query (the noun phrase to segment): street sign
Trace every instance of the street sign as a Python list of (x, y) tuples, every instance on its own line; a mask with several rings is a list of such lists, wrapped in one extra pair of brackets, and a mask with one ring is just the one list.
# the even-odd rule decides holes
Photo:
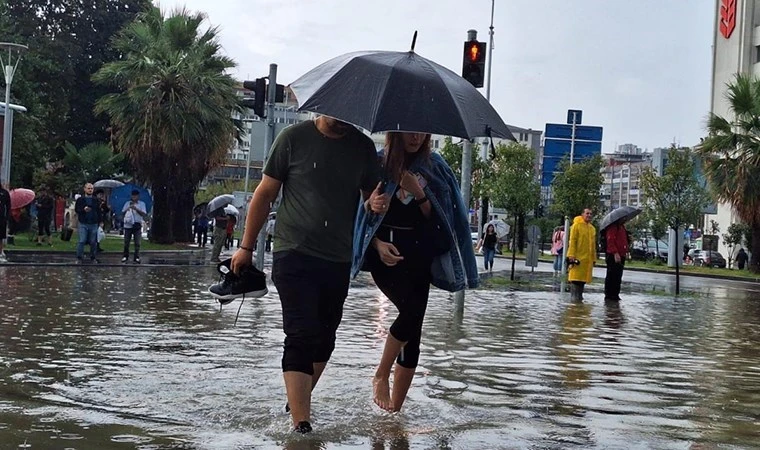
[(568, 110), (567, 119), (567, 123), (572, 125), (574, 121), (576, 125), (581, 125), (582, 123), (582, 111), (580, 110), (574, 110), (570, 109), (572, 110)]
[[(550, 186), (562, 160), (572, 155), (573, 161), (580, 161), (601, 153), (603, 127), (580, 125), (582, 117), (582, 110), (568, 110), (568, 124), (547, 123), (545, 129), (544, 151), (542, 159), (541, 184), (544, 188)], [(573, 124), (573, 117), (576, 122)]]
[(541, 232), (539, 227), (535, 225), (530, 225), (527, 230), (527, 234), (526, 238), (529, 244), (533, 244), (536, 245), (540, 244)]

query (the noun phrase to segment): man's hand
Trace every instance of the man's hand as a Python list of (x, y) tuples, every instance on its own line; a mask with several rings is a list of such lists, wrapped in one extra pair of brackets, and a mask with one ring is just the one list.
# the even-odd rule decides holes
[(392, 243), (384, 242), (376, 238), (374, 246), (378, 253), (381, 260), (385, 265), (390, 266), (395, 266), (396, 264), (404, 259), (400, 254), (400, 253)]
[(232, 272), (238, 275), (241, 269), (248, 266), (252, 266), (253, 252), (240, 248), (233, 255), (231, 259), (231, 268)]
[(615, 252), (614, 257), (616, 263), (620, 263), (621, 262), (621, 258), (620, 254), (616, 253)]
[(379, 182), (375, 189), (371, 194), (368, 200), (369, 206), (371, 211), (377, 214), (386, 212), (389, 201), (389, 195), (382, 192), (381, 189), (383, 185), (383, 182)]
[(87, 212), (91, 211), (91, 208), (89, 206), (85, 206), (84, 209), (85, 212)]

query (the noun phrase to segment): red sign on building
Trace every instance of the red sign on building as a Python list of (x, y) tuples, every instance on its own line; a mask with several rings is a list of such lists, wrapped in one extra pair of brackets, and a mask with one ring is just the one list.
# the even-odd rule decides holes
[(719, 25), (720, 32), (724, 38), (729, 39), (736, 27), (737, 0), (721, 0), (720, 4), (719, 19), (720, 20)]

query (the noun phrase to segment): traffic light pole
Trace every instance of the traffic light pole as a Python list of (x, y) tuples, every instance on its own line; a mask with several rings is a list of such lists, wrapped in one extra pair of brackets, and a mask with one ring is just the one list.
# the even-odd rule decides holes
[[(562, 292), (564, 292), (564, 283), (566, 279), (567, 269), (567, 260), (569, 243), (570, 221), (569, 217), (567, 214), (564, 219), (563, 253), (561, 274), (562, 278)], [(569, 165), (572, 167), (574, 159), (574, 150), (576, 133), (577, 119), (577, 112), (572, 112), (572, 122), (570, 146), (570, 156)]]
[[(270, 68), (268, 80), (267, 95), (266, 131), (265, 144), (263, 153), (262, 174), (263, 177), (263, 169), (266, 165), (267, 159), (275, 137), (275, 125), (274, 110), (276, 98), (277, 84), (276, 85), (277, 64), (270, 64)], [(257, 242), (256, 251), (256, 259), (255, 264), (258, 269), (263, 270), (264, 263), (265, 247), (267, 233), (265, 224), (260, 230)]]
[[(470, 139), (463, 139), (462, 144), (462, 168), (460, 184), (460, 188), (467, 215), (469, 223), (469, 212), (471, 195), (472, 157), (472, 145)], [(463, 309), (464, 301), (464, 290), (455, 292), (455, 299), (457, 308)]]
[[(492, 0), (491, 17), (491, 21), (489, 29), (489, 40), (486, 89), (486, 99), (490, 102), (492, 74), (493, 49), (494, 45), (494, 26), (493, 26), (495, 6), (495, 0)], [(489, 205), (489, 197), (483, 196), (480, 201), (480, 228), (478, 231), (479, 235), (483, 229), (484, 231), (487, 221), (488, 223)], [(488, 161), (488, 140), (485, 139), (481, 148), (480, 155), (482, 161)]]

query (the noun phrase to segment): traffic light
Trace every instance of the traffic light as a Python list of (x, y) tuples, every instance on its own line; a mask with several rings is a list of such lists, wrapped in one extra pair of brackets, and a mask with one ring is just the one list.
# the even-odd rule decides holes
[(464, 43), (462, 77), (477, 88), (483, 87), (484, 83), (485, 73), (486, 47), (486, 43), (475, 40), (469, 40)]
[[(263, 77), (264, 78), (258, 78), (254, 81), (243, 81), (243, 87), (253, 92), (254, 96), (252, 99), (244, 99), (242, 103), (243, 106), (254, 110), (254, 113), (261, 118), (266, 117), (265, 107), (267, 95), (267, 86), (268, 88), (267, 78)], [(276, 84), (275, 91), (275, 103), (284, 102), (284, 85), (280, 84)]]

